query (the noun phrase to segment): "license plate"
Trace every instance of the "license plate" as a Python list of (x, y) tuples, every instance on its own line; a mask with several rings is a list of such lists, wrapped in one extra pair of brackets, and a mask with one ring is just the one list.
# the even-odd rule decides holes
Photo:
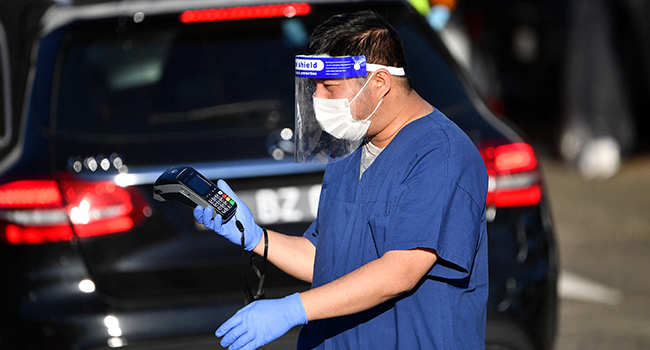
[(305, 222), (310, 223), (316, 218), (321, 187), (320, 183), (315, 185), (301, 186), (294, 186), (275, 188), (264, 188), (246, 191), (237, 191), (237, 195), (249, 208), (253, 214), (257, 224), (262, 225)]

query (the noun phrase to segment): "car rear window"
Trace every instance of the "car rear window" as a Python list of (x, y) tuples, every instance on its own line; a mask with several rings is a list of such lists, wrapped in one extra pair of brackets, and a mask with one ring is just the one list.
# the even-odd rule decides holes
[(100, 132), (104, 134), (136, 134), (177, 133), (212, 130), (217, 138), (224, 133), (246, 136), (293, 123), (293, 56), (304, 47), (307, 34), (298, 19), (273, 20), (183, 25), (170, 21), (134, 28), (98, 24), (91, 29), (80, 26), (69, 31), (61, 68), (57, 110), (57, 129), (80, 132)]
[[(309, 35), (317, 25), (337, 13), (367, 9), (363, 5), (351, 3), (344, 5), (313, 5), (310, 15), (291, 18), (268, 18), (185, 24), (179, 22), (179, 16), (151, 16), (140, 23), (119, 18), (74, 22), (67, 27), (59, 52), (52, 99), (58, 150), (63, 160), (81, 149), (88, 154), (99, 152), (125, 154), (132, 164), (204, 161), (271, 157), (268, 143), (274, 133), (294, 126), (294, 56), (303, 53)], [(425, 21), (413, 22), (414, 14), (401, 5), (388, 4), (374, 8), (391, 21), (401, 34), (409, 61), (407, 72), (413, 79), (416, 90), (439, 109), (452, 111), (454, 106), (469, 104), (469, 100), (448, 64), (448, 57), (439, 54), (440, 43), (433, 40)], [(195, 152), (200, 147), (215, 150), (211, 152)], [(157, 158), (155, 152), (166, 152)], [(174, 160), (172, 153), (181, 155)]]

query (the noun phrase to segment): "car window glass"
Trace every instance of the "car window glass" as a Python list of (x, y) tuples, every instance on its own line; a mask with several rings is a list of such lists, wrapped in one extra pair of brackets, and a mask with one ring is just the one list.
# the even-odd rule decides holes
[(402, 21), (398, 21), (392, 24), (399, 31), (406, 53), (408, 61), (407, 72), (412, 79), (415, 90), (426, 100), (461, 127), (470, 137), (475, 142), (479, 142), (485, 138), (500, 137), (497, 132), (486, 120), (481, 114), (477, 113), (474, 104), (457, 74), (453, 69), (452, 63), (446, 61), (433, 43), (431, 38), (411, 24)]
[[(296, 54), (303, 54), (309, 35), (317, 25), (343, 9), (339, 6), (320, 4), (309, 15), (292, 18), (270, 18), (184, 24), (175, 16), (151, 17), (143, 22), (126, 24), (115, 18), (73, 22), (57, 31), (63, 38), (56, 54), (57, 63), (53, 78), (52, 114), (48, 124), (56, 140), (55, 149), (58, 166), (67, 166), (69, 158), (91, 155), (120, 153), (132, 166), (165, 163), (218, 161), (267, 158), (272, 155), (280, 130), (294, 127), (294, 60)], [(425, 23), (413, 23), (410, 12), (402, 8), (388, 7), (382, 11), (401, 34), (409, 64), (407, 71), (413, 81), (416, 91), (460, 125), (464, 119), (471, 107), (468, 97), (444, 56), (439, 53), (440, 45), (433, 40)], [(364, 10), (362, 5), (350, 3), (346, 11)]]
[(411, 25), (403, 22), (397, 22), (393, 24), (395, 28), (400, 34), (400, 38), (402, 39), (408, 62), (407, 74), (411, 77), (416, 90), (423, 98), (442, 110), (464, 103), (468, 101), (467, 96), (457, 77), (454, 74), (432, 44), (430, 39)]
[(12, 118), (11, 111), (10, 85), (9, 62), (9, 54), (7, 44), (7, 40), (2, 22), (0, 25), (0, 149), (7, 145), (11, 136), (11, 122)]
[(180, 25), (154, 25), (119, 35), (109, 28), (96, 28), (92, 30), (70, 30), (61, 68), (57, 108), (57, 130), (111, 134), (136, 134), (143, 135), (163, 132), (172, 133), (212, 130), (228, 132), (229, 136), (236, 135), (246, 136), (293, 124), (293, 64), (293, 57), (302, 50), (308, 37), (302, 24), (294, 19), (230, 23), (227, 29), (223, 23)]

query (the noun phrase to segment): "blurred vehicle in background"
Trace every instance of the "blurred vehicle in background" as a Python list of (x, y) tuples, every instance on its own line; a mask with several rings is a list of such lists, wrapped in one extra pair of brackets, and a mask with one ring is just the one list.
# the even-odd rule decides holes
[[(145, 1), (67, 3), (38, 0), (6, 0), (0, 3), (0, 137), (0, 274), (1, 278), (0, 349), (19, 349), (182, 348), (215, 347), (214, 329), (243, 305), (242, 250), (196, 225), (191, 209), (178, 202), (156, 202), (152, 196), (154, 180), (171, 165), (190, 165), (212, 180), (226, 179), (264, 227), (300, 236), (315, 216), (324, 166), (292, 163), (292, 132), (294, 125), (294, 55), (302, 53), (311, 30), (334, 14), (371, 8), (384, 16), (400, 32), (410, 64), (406, 69), (419, 93), (458, 124), (468, 134), (482, 154), (490, 176), (488, 203), (490, 274), (487, 349), (552, 349), (556, 328), (557, 288), (557, 256), (552, 223), (537, 159), (532, 147), (486, 108), (437, 35), (408, 3), (400, 1), (313, 1), (287, 4), (277, 1)], [(278, 297), (310, 287), (271, 267), (266, 278), (266, 297)]]

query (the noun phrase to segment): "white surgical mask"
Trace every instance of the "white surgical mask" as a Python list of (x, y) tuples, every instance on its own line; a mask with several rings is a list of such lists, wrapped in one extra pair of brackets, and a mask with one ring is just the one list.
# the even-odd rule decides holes
[(353, 141), (361, 140), (366, 134), (371, 122), (368, 120), (372, 117), (383, 101), (383, 97), (379, 102), (374, 110), (366, 119), (360, 120), (355, 120), (352, 115), (350, 105), (362, 92), (372, 77), (372, 74), (351, 102), (347, 98), (341, 99), (330, 99), (313, 97), (313, 103), (315, 116), (322, 129), (334, 137), (338, 139)]

